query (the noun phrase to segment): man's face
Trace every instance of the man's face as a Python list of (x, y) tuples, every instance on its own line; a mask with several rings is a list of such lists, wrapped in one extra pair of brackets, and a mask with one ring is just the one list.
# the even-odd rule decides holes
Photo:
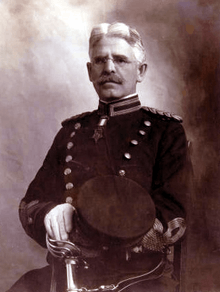
[(144, 75), (135, 57), (132, 47), (123, 39), (116, 37), (103, 37), (94, 47), (92, 51), (91, 62), (87, 64), (90, 81), (93, 82), (94, 87), (101, 100), (108, 101), (116, 100), (128, 95), (136, 92), (136, 83), (141, 82)]

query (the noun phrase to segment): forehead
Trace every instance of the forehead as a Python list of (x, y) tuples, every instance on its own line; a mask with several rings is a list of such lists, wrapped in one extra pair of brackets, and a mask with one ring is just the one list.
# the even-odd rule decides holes
[(121, 38), (117, 37), (108, 37), (104, 36), (106, 37), (101, 38), (95, 45), (92, 50), (92, 57), (100, 56), (119, 55), (123, 55), (129, 58), (130, 59), (135, 59), (134, 53), (133, 49), (127, 41)]

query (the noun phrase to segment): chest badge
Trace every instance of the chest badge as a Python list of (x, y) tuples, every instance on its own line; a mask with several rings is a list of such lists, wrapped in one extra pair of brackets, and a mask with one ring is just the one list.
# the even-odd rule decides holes
[(103, 136), (103, 128), (101, 127), (99, 127), (95, 129), (94, 132), (93, 136), (92, 137), (95, 141), (96, 144), (100, 138), (101, 139)]
[(103, 138), (103, 130), (107, 123), (108, 117), (106, 116), (102, 116), (99, 121), (98, 126), (94, 131), (94, 133), (92, 137), (95, 141), (95, 143), (97, 143), (99, 139)]

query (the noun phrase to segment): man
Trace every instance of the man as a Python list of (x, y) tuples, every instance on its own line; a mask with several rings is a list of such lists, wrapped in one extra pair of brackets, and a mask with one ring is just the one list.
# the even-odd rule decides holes
[[(20, 205), (20, 218), (25, 231), (41, 245), (46, 247), (46, 232), (50, 239), (74, 242), (81, 250), (83, 258), (88, 264), (88, 270), (78, 266), (76, 281), (80, 287), (89, 289), (114, 284), (133, 276), (137, 277), (146, 274), (137, 284), (129, 286), (125, 291), (175, 291), (177, 284), (172, 277), (166, 257), (169, 247), (178, 241), (185, 232), (185, 205), (187, 190), (187, 143), (180, 117), (141, 106), (136, 90), (137, 83), (143, 80), (147, 67), (144, 47), (137, 31), (122, 23), (104, 24), (97, 25), (91, 32), (89, 48), (90, 61), (87, 65), (89, 77), (99, 97), (99, 109), (73, 117), (65, 121), (34, 180), (30, 185), (27, 192)], [(14, 291), (21, 287), (25, 291), (66, 291), (64, 264), (50, 255), (48, 261), (53, 267), (53, 274), (51, 282), (50, 269), (30, 274), (18, 282), (10, 291)]]

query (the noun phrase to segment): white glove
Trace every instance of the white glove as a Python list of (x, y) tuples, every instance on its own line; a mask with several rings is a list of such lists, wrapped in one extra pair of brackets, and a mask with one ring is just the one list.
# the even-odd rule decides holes
[(75, 208), (71, 205), (67, 203), (65, 203), (56, 206), (48, 212), (44, 219), (44, 224), (47, 232), (50, 237), (51, 238), (57, 240), (68, 240), (69, 236), (69, 234), (71, 231), (73, 227), (73, 215), (75, 211)]

